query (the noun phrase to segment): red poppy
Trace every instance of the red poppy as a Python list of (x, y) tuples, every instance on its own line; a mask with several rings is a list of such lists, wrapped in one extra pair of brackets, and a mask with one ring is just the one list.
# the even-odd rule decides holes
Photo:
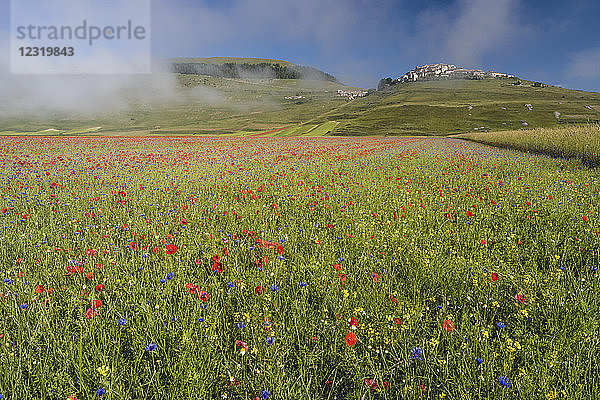
[(129, 246), (132, 250), (136, 250), (137, 248), (137, 243), (133, 242), (132, 241), (129, 245)]
[(85, 316), (87, 319), (91, 319), (93, 317), (98, 315), (98, 313), (92, 308), (88, 308), (85, 314)]
[(102, 305), (102, 301), (98, 299), (95, 300), (91, 302), (92, 307), (96, 308), (100, 308)]
[(378, 282), (379, 276), (377, 273), (373, 272), (372, 275), (374, 282)]
[(186, 289), (187, 289), (189, 293), (193, 293), (197, 291), (198, 291), (199, 287), (198, 286), (191, 283), (187, 283), (186, 285)]
[(165, 250), (167, 254), (174, 254), (177, 250), (177, 246), (173, 244), (169, 244), (167, 245)]
[(398, 325), (402, 324), (401, 323), (401, 322), (400, 318), (394, 318), (394, 322)]
[(469, 210), (468, 212), (467, 210), (467, 216), (472, 217), (473, 217), (474, 214)]
[(486, 240), (484, 239), (482, 239), (481, 242), (482, 246), (483, 245), (487, 244)]
[(346, 337), (345, 340), (346, 344), (351, 347), (357, 343), (357, 337), (355, 333), (353, 332), (349, 332)]
[(358, 321), (356, 317), (352, 317), (350, 320), (350, 326), (352, 329), (356, 329), (358, 326)]
[(222, 264), (219, 262), (218, 261), (214, 261), (212, 267), (212, 269), (214, 272), (223, 273)]
[(443, 327), (443, 329), (449, 332), (453, 331), (456, 328), (451, 320), (444, 320)]
[(209, 294), (205, 291), (200, 291), (199, 294), (199, 298), (205, 303), (207, 302), (209, 298)]
[(95, 289), (96, 289), (96, 291), (100, 292), (104, 290), (104, 285), (102, 284), (98, 284)]
[(499, 275), (498, 274), (494, 272), (494, 273), (491, 274), (491, 278), (493, 282), (495, 282), (499, 279)]
[(35, 292), (38, 293), (42, 293), (44, 292), (44, 288), (43, 285), (37, 285), (35, 289)]
[(340, 271), (341, 269), (341, 264), (334, 264), (333, 266), (335, 270)]
[(526, 302), (527, 298), (520, 294), (516, 295), (515, 294), (515, 299), (520, 302), (526, 305), (528, 304)]
[(365, 385), (371, 389), (377, 389), (378, 385), (376, 381), (373, 379), (365, 379)]
[(90, 280), (93, 280), (94, 278), (94, 274), (93, 272), (89, 272), (86, 274), (86, 278)]
[(276, 252), (280, 255), (284, 253), (284, 249), (282, 245), (278, 244), (280, 245), (277, 245)]
[(582, 216), (583, 221), (585, 222), (589, 221), (588, 220), (587, 216), (583, 215), (585, 216)]
[(255, 293), (259, 295), (262, 295), (264, 292), (264, 288), (260, 285), (255, 288)]

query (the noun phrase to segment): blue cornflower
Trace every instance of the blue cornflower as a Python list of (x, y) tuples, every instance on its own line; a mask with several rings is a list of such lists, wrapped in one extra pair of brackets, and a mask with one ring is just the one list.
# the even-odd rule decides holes
[(145, 347), (146, 352), (147, 351), (152, 351), (156, 350), (157, 346), (156, 344), (151, 343), (149, 344)]
[(273, 337), (268, 337), (266, 340), (266, 341), (268, 345), (272, 345), (274, 342), (275, 338)]
[(12, 280), (11, 280), (7, 278), (6, 279), (5, 277), (4, 282), (8, 284), (12, 284), (13, 283)]
[(174, 273), (171, 272), (167, 274), (166, 277), (167, 280), (171, 280), (174, 276)]
[(481, 365), (483, 362), (484, 361), (480, 358), (476, 358), (476, 361), (478, 365)]
[(164, 279), (160, 279), (160, 283), (164, 283), (167, 281)]
[(422, 348), (417, 346), (411, 349), (411, 354), (409, 358), (412, 359), (422, 360), (421, 355), (422, 357), (423, 352)]
[(228, 282), (227, 285), (228, 288), (232, 288), (235, 287), (235, 283), (233, 282)]
[(21, 304), (20, 307), (20, 308), (25, 309), (27, 309), (28, 305), (27, 303), (23, 303), (25, 304)]
[(100, 388), (96, 390), (96, 394), (99, 396), (103, 396), (105, 394), (106, 390), (104, 388)]
[(198, 322), (204, 322), (204, 318), (200, 318), (199, 317)]
[(503, 329), (506, 327), (505, 323), (501, 322), (499, 322), (496, 324), (498, 328)]
[(118, 320), (118, 325), (121, 326), (125, 325), (127, 322), (127, 320), (123, 318), (122, 318)]
[(270, 394), (267, 390), (263, 390), (261, 395), (261, 399), (264, 400), (268, 399), (270, 395)]
[(242, 329), (246, 327), (246, 325), (242, 322), (240, 322), (236, 324), (236, 326), (238, 329)]
[(500, 378), (499, 376), (499, 381), (500, 385), (504, 388), (510, 388), (512, 384), (509, 378), (502, 376)]
[(272, 285), (271, 288), (272, 291), (279, 291), (279, 287), (276, 285)]
[(302, 287), (306, 287), (308, 284), (305, 282), (300, 282), (300, 286)]

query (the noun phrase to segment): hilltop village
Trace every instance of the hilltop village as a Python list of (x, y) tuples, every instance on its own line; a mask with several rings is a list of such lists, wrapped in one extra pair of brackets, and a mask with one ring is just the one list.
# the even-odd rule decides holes
[(514, 76), (509, 74), (492, 71), (485, 71), (478, 69), (470, 69), (457, 67), (453, 64), (437, 63), (439, 64), (428, 64), (421, 66), (417, 66), (399, 78), (395, 79), (389, 78), (382, 79), (379, 84), (378, 90), (399, 83), (434, 80), (467, 79), (502, 78), (514, 78)]

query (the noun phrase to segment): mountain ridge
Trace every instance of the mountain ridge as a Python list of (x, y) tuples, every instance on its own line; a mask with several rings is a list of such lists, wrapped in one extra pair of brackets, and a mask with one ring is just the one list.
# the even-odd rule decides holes
[(169, 60), (172, 72), (182, 74), (204, 75), (214, 77), (238, 79), (297, 79), (338, 82), (337, 77), (311, 66), (304, 66), (295, 64), (288, 61), (271, 59), (251, 58), (224, 57), (190, 58), (180, 57)]

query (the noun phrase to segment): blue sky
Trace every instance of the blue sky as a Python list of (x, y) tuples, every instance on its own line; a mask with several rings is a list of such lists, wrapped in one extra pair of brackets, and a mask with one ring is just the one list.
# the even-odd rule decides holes
[[(375, 87), (381, 77), (398, 77), (416, 65), (439, 62), (511, 73), (526, 79), (537, 80), (569, 88), (600, 91), (600, 0), (571, 0), (567, 2), (551, 0), (462, 0), (444, 1), (338, 0), (152, 0), (152, 49), (154, 57), (193, 56), (241, 56), (285, 59), (300, 64), (314, 66), (335, 75), (344, 83), (365, 87)], [(7, 38), (9, 27), (9, 1), (1, 0), (0, 13), (0, 32)], [(9, 51), (4, 44), (2, 50)]]

